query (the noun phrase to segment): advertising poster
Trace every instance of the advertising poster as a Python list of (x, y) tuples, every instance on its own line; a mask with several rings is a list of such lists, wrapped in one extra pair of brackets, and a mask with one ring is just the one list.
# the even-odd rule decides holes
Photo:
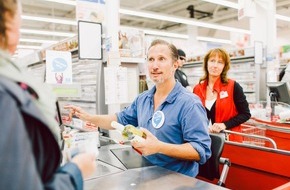
[(120, 52), (120, 56), (123, 57), (139, 57), (141, 58), (145, 56), (144, 54), (145, 52), (144, 47), (144, 40), (143, 42), (144, 36), (144, 32), (140, 30), (131, 28), (122, 27), (119, 31), (118, 34), (119, 44), (118, 44)]
[(47, 50), (46, 53), (46, 83), (53, 84), (71, 84), (72, 82), (72, 58), (71, 53), (72, 52)]

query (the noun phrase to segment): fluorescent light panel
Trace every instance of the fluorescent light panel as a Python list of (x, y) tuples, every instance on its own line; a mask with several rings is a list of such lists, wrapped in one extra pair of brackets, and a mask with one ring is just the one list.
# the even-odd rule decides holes
[(275, 14), (276, 19), (285, 21), (290, 22), (290, 17), (285, 16), (276, 14), (276, 16)]
[(76, 26), (77, 24), (78, 23), (74, 20), (62, 19), (55, 18), (41, 17), (35, 16), (23, 15), (21, 16), (23, 20), (28, 20), (39, 21), (43, 22), (54, 23), (63, 24), (72, 25)]
[(197, 40), (202, 41), (212, 42), (219, 43), (228, 44), (232, 44), (232, 41), (230, 40), (222, 39), (207, 37), (197, 36)]
[(31, 49), (40, 50), (44, 48), (40, 46), (36, 46), (24, 45), (18, 45), (17, 48), (20, 49)]
[[(231, 2), (224, 0), (201, 0), (204, 1), (209, 2), (215, 4), (221, 5), (232, 8), (237, 9), (239, 9), (239, 5), (240, 4)], [(285, 21), (290, 22), (290, 17), (285, 16), (277, 14), (275, 15), (276, 19)]]
[[(239, 9), (239, 4), (237, 3), (232, 2), (224, 0), (201, 0), (204, 1), (215, 4), (221, 5), (235, 9)], [(45, 1), (59, 3), (64, 4), (71, 5), (75, 6), (76, 5), (76, 1), (72, 0), (43, 0)], [(290, 22), (290, 17), (284, 16), (277, 14), (276, 15), (276, 19), (277, 19), (285, 21)], [(125, 14), (124, 12), (123, 14)]]
[[(43, 35), (50, 35), (67, 37), (71, 37), (75, 35), (76, 34), (67, 33), (63, 33), (46, 31), (32, 30), (22, 29), (22, 33), (38, 34)], [(188, 39), (188, 35), (174, 33), (158, 31), (152, 31), (144, 29), (144, 32), (148, 34), (160, 36), (170, 37), (177, 38)], [(37, 18), (37, 17), (26, 16), (26, 14), (23, 18), (23, 19), (39, 21), (48, 22), (61, 23), (67, 21), (67, 20), (54, 19), (41, 17)], [(230, 44), (233, 43), (229, 40), (221, 39), (214, 38), (202, 37), (198, 36), (200, 37), (197, 37), (197, 40), (202, 41), (206, 41), (220, 43)], [(41, 43), (47, 43), (51, 44), (59, 42), (57, 41), (44, 40), (28, 39), (20, 39), (20, 42), (24, 42)], [(75, 21), (71, 21), (71, 23), (66, 22), (68, 23), (65, 24), (76, 25), (76, 23)]]
[[(129, 10), (130, 9), (120, 9), (119, 13), (133, 16), (137, 16), (167, 21), (180, 23), (208, 28), (235, 32), (242, 33), (250, 34), (251, 32), (249, 30), (239, 29), (231, 27), (223, 26), (207, 23), (195, 21), (188, 19), (181, 18), (168, 16), (149, 12)], [(23, 15), (22, 19), (39, 21), (46, 22), (50, 22), (64, 24), (73, 25), (77, 26), (77, 22), (72, 20), (68, 20), (52, 18), (38, 17)], [(148, 30), (144, 29), (144, 32), (148, 34), (162, 36), (170, 37), (187, 39), (188, 35), (158, 31)], [(202, 0), (211, 3), (221, 5), (235, 9), (239, 9), (239, 4), (224, 0)], [(208, 41), (222, 43), (231, 44), (230, 40), (212, 38), (200, 36), (196, 38), (201, 41)], [(46, 1), (64, 4), (76, 6), (76, 1), (68, 0), (44, 0)], [(290, 22), (290, 17), (285, 16), (276, 14), (276, 19), (285, 21)], [(46, 35), (51, 35), (50, 31), (45, 31), (40, 34)], [(75, 34), (68, 34), (64, 37), (71, 37)], [(61, 35), (59, 36), (64, 36), (64, 33), (57, 33)], [(39, 34), (38, 32), (33, 34)], [(55, 32), (52, 33), (55, 34)]]
[(59, 3), (64, 4), (71, 5), (75, 6), (76, 5), (76, 1), (70, 0), (43, 0), (45, 1)]
[(184, 34), (180, 34), (168, 32), (159, 31), (151, 30), (143, 29), (139, 29), (142, 30), (143, 30), (145, 34), (155, 35), (159, 36), (170, 37), (176, 38), (187, 39), (189, 38), (189, 36)]
[(221, 0), (201, 0), (204, 1), (215, 4), (221, 5), (232, 8), (237, 9), (239, 9), (239, 5), (237, 3), (229, 2), (231, 1)]
[(42, 43), (40, 44), (45, 43), (50, 44), (54, 44), (58, 42), (57, 40), (49, 40), (35, 39), (21, 38), (18, 40), (21, 42), (25, 42), (38, 43)]
[[(158, 14), (150, 12), (140, 11), (136, 11), (128, 9), (119, 9), (119, 13), (133, 16), (137, 16), (142, 17), (154, 19), (180, 23), (202, 27), (215, 29), (219, 30), (230, 31), (234, 32), (250, 34), (251, 33), (249, 30), (239, 29), (232, 27), (223, 26), (215, 24), (201, 22), (189, 19), (174, 17)], [(47, 1), (59, 3), (72, 5), (76, 5), (76, 2), (73, 3), (73, 1), (57, 0), (44, 0)], [(229, 4), (230, 6), (230, 1)]]
[[(138, 28), (139, 30), (143, 30), (145, 34), (160, 36), (176, 38), (187, 39), (189, 38), (189, 36), (185, 34), (180, 34), (169, 32), (160, 31), (154, 30), (150, 30), (146, 29)], [(208, 37), (198, 36), (196, 37), (198, 41), (203, 41), (219, 43), (228, 44), (232, 44), (232, 41), (230, 40), (214, 38)], [(131, 27), (125, 27), (128, 28), (133, 28)]]
[(40, 30), (24, 29), (20, 29), (21, 34), (22, 33), (31, 34), (42, 35), (55, 36), (68, 37), (72, 37), (76, 35), (75, 33), (60, 32), (54, 31), (46, 31)]
[(137, 11), (129, 9), (119, 9), (119, 13), (134, 16), (136, 16), (148, 18), (159, 20), (174, 22), (179, 23), (183, 23), (183, 24), (196, 26), (214, 29), (228, 31), (240, 33), (251, 34), (251, 33), (249, 30), (239, 29), (232, 27), (223, 26), (215, 24), (208, 23), (196, 21), (196, 20), (182, 18), (180, 17), (174, 17), (166, 15), (158, 14), (152, 12), (144, 11)]

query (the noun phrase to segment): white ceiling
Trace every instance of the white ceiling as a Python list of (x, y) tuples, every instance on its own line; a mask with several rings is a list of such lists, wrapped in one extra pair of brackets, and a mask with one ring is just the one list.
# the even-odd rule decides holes
[[(237, 10), (232, 8), (210, 3), (200, 0), (120, 0), (120, 8), (132, 9), (138, 11), (148, 11), (156, 13), (187, 18), (189, 19), (190, 15), (187, 9), (188, 6), (193, 5), (195, 10), (206, 12), (210, 14), (210, 16), (196, 12), (194, 16), (199, 21), (228, 26), (232, 26), (243, 29), (249, 29), (249, 19), (244, 19), (238, 22), (237, 15)], [(76, 15), (75, 6), (40, 0), (22, 0), (23, 15), (29, 15), (45, 17), (61, 18), (64, 19), (74, 20)], [(187, 27), (183, 24), (164, 21), (120, 14), (120, 25), (160, 30), (182, 34), (187, 34)], [(76, 32), (76, 26), (43, 22), (35, 21), (23, 20), (22, 29), (44, 30), (58, 32)], [(290, 0), (276, 0), (276, 13), (279, 14), (290, 17)], [(229, 35), (225, 32), (222, 34), (216, 30), (199, 27), (198, 34), (202, 34), (202, 36), (215, 37), (229, 39)], [(290, 35), (290, 22), (288, 22), (277, 20), (277, 32), (278, 36), (283, 33)], [(34, 34), (22, 34), (22, 38), (44, 39), (51, 40), (61, 40), (65, 37), (57, 37), (52, 35), (46, 36)], [(39, 43), (35, 43), (21, 42), (22, 45), (40, 45)], [(236, 3), (238, 3), (238, 0), (227, 0)]]

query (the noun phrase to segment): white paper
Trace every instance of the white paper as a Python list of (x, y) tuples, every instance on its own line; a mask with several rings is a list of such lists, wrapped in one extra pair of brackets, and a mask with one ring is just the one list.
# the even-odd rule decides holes
[(109, 67), (105, 68), (104, 67), (105, 87), (105, 103), (108, 104), (116, 104), (127, 103), (128, 101), (128, 89), (127, 91), (128, 85), (127, 68), (121, 67), (113, 67), (107, 68)]
[(134, 99), (138, 96), (139, 90), (139, 85), (138, 80), (139, 82), (139, 77), (137, 71), (138, 70), (134, 67), (132, 68), (127, 68), (128, 86), (127, 84), (128, 96), (128, 102), (132, 103)]
[(263, 62), (263, 43), (261, 42), (255, 41), (254, 44), (254, 48), (255, 60), (255, 64), (262, 64)]

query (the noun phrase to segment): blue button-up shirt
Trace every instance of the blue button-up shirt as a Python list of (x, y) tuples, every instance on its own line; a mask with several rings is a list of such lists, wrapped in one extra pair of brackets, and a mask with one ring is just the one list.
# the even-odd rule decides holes
[[(199, 163), (202, 164), (211, 156), (211, 149), (210, 151), (211, 142), (208, 131), (208, 122), (205, 110), (200, 100), (197, 96), (186, 89), (177, 81), (175, 86), (166, 99), (155, 111), (163, 111), (165, 118), (164, 124), (158, 129), (153, 127), (152, 123), (152, 119), (154, 112), (154, 94), (156, 90), (155, 86), (151, 89), (140, 94), (129, 107), (118, 113), (117, 112), (118, 122), (124, 125), (130, 124), (136, 126), (142, 127), (147, 129), (161, 141), (166, 143), (177, 144), (190, 143), (193, 148), (199, 153), (200, 157)], [(151, 163), (183, 174), (195, 177), (198, 172), (198, 163), (194, 161), (183, 160), (171, 157), (161, 154), (153, 154), (146, 157)]]

